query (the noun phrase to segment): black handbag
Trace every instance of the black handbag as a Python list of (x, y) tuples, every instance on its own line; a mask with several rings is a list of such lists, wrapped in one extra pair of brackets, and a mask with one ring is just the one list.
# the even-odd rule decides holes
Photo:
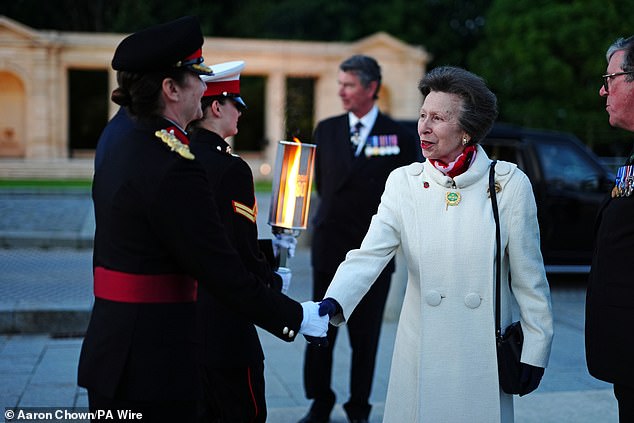
[(523, 343), (523, 333), (521, 325), (519, 321), (514, 322), (505, 328), (504, 332), (501, 331), (500, 300), (501, 258), (501, 240), (499, 215), (496, 196), (496, 190), (494, 180), (494, 170), (496, 161), (493, 161), (490, 166), (489, 179), (489, 190), (496, 227), (496, 243), (497, 247), (496, 256), (496, 275), (495, 282), (496, 286), (495, 321), (496, 326), (495, 331), (498, 369), (498, 373), (500, 386), (505, 393), (510, 394), (520, 394), (523, 390), (521, 382), (521, 366), (520, 361)]

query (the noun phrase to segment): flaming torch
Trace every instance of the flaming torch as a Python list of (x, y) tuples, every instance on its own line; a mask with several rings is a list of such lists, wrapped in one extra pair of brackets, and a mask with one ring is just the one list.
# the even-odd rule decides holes
[[(301, 230), (305, 230), (307, 226), (310, 202), (316, 145), (312, 144), (302, 143), (294, 137), (293, 142), (285, 141), (279, 141), (276, 157), (269, 220), (274, 235), (288, 235), (297, 238)], [(280, 266), (285, 266), (288, 248), (280, 248)]]

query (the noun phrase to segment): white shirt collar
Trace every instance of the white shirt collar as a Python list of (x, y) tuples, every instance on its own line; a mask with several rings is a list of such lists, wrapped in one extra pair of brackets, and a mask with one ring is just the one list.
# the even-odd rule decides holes
[(361, 138), (365, 139), (369, 133), (375, 122), (379, 112), (378, 108), (375, 104), (367, 114), (358, 119), (352, 112), (348, 112), (348, 116), (350, 128), (353, 128), (359, 120), (363, 125), (361, 132)]
[(379, 112), (378, 108), (375, 104), (368, 113), (359, 119), (353, 113), (349, 112), (348, 115), (349, 123), (351, 131), (360, 120), (363, 125), (359, 132), (359, 143), (357, 147), (355, 152), (355, 156), (359, 156), (374, 125)]

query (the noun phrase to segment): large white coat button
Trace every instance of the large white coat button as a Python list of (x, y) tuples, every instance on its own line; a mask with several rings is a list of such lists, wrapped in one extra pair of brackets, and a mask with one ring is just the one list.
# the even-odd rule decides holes
[(480, 306), (481, 302), (481, 298), (478, 294), (474, 293), (469, 293), (465, 298), (464, 300), (465, 304), (468, 308), (474, 309)]
[(425, 295), (425, 300), (429, 305), (434, 306), (438, 306), (441, 302), (442, 298), (441, 294), (437, 291), (433, 290), (429, 290)]

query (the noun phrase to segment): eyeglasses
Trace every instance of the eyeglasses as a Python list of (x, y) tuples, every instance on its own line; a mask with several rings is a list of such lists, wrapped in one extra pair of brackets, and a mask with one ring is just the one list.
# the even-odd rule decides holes
[(625, 72), (618, 72), (610, 74), (602, 75), (603, 81), (603, 86), (606, 93), (610, 92), (609, 91), (609, 85), (608, 83), (609, 79), (617, 76), (624, 75), (633, 74), (634, 72), (634, 71), (627, 71)]

